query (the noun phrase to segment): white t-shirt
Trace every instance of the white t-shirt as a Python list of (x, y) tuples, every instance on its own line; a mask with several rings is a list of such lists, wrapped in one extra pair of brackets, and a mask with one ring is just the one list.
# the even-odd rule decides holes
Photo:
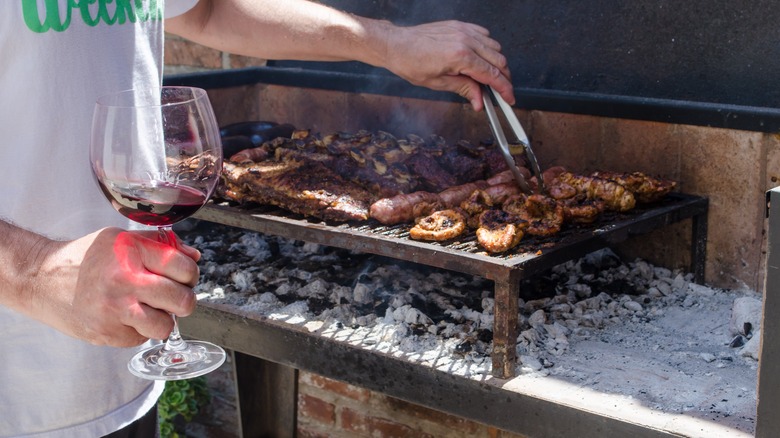
[[(137, 1), (1, 0), (0, 9), (0, 218), (55, 239), (73, 239), (110, 225), (129, 228), (128, 220), (113, 210), (100, 191), (91, 173), (88, 154), (92, 113), (96, 99), (105, 93), (161, 83), (164, 0), (143, 0), (142, 7), (136, 8)], [(164, 386), (162, 382), (151, 382), (131, 375), (125, 365), (137, 350), (93, 346), (60, 333), (0, 305), (0, 436), (92, 437), (106, 435), (138, 419), (154, 405)], [(198, 0), (168, 0), (167, 17), (188, 10)]]

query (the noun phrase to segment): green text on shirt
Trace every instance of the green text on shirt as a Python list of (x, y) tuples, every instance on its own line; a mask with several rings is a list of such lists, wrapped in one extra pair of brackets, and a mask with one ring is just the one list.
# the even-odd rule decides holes
[[(163, 16), (163, 0), (67, 0), (62, 12), (59, 0), (43, 0), (43, 6), (44, 10), (40, 11), (36, 0), (21, 0), (23, 9), (24, 22), (29, 29), (37, 33), (44, 33), (50, 30), (61, 32), (67, 29), (70, 25), (73, 12), (76, 11), (86, 25), (95, 27), (102, 22), (108, 25), (122, 24), (128, 21), (133, 23), (157, 20), (161, 20)], [(41, 12), (43, 12), (43, 21), (41, 17)]]

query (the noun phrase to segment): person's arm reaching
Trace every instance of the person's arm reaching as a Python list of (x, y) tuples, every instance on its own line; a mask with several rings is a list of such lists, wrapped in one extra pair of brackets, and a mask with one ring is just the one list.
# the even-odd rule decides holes
[(200, 0), (192, 10), (166, 21), (166, 30), (198, 43), (230, 53), (267, 59), (285, 60), (340, 61), (354, 60), (385, 68), (414, 84), (438, 90), (455, 92), (469, 100), (476, 110), (482, 110), (481, 90), (479, 83), (492, 85), (510, 105), (515, 101), (506, 60), (498, 43), (490, 37), (487, 29), (477, 25), (456, 21), (437, 22), (405, 27), (396, 26), (386, 21), (370, 19), (349, 14), (307, 0)]
[(64, 333), (97, 345), (108, 345), (120, 347), (139, 345), (149, 338), (165, 339), (174, 325), (168, 311), (184, 317), (194, 310), (196, 302), (191, 289), (198, 279), (199, 272), (196, 262), (199, 258), (199, 251), (184, 245), (178, 250), (152, 240), (155, 233), (122, 231), (114, 228), (104, 229), (74, 241), (53, 241), (0, 220), (0, 304), (47, 324)]

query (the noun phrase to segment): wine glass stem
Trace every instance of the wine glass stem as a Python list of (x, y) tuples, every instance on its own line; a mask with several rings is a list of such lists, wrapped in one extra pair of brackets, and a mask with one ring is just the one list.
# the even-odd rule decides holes
[(165, 349), (169, 351), (174, 351), (179, 350), (185, 347), (185, 342), (182, 338), (179, 331), (176, 315), (171, 314), (174, 324), (174, 326), (167, 340), (166, 339)]
[[(186, 345), (185, 341), (182, 338), (179, 331), (176, 315), (171, 314), (174, 324), (174, 326), (165, 344), (165, 351), (174, 351), (183, 349)], [(179, 247), (178, 240), (171, 227), (158, 227), (158, 241), (178, 249)]]

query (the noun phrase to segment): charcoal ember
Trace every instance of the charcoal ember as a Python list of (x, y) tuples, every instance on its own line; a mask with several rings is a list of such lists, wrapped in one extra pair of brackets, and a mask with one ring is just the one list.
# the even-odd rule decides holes
[(752, 338), (754, 333), (760, 329), (761, 317), (761, 311), (762, 303), (760, 297), (742, 297), (734, 301), (729, 322), (729, 330), (734, 335), (740, 335), (748, 339)]
[(628, 300), (623, 303), (624, 307), (629, 310), (635, 312), (641, 312), (644, 310), (643, 306), (639, 303), (635, 301), (631, 300)]
[(353, 290), (353, 302), (357, 304), (361, 304), (365, 305), (373, 302), (373, 291), (369, 285), (361, 283), (357, 283)]
[[(203, 232), (197, 229), (181, 233), (185, 242), (193, 242), (202, 251), (201, 280), (195, 289), (199, 299), (238, 306), (244, 311), (273, 318), (303, 320), (318, 324), (340, 335), (392, 353), (415, 353), (407, 356), (426, 364), (443, 364), (451, 372), (469, 376), (481, 376), (490, 374), (495, 301), (493, 282), (479, 277), (455, 273), (371, 255), (226, 228)], [(689, 285), (690, 278), (669, 270), (657, 269), (643, 262), (613, 264), (612, 254), (598, 254), (582, 259), (564, 263), (540, 274), (543, 278), (525, 279), (518, 305), (517, 372), (522, 373), (554, 374), (567, 372), (567, 351), (580, 340), (593, 339), (598, 342), (621, 343), (623, 339), (605, 335), (603, 329), (630, 322), (643, 324), (663, 315), (664, 306), (674, 305), (682, 311), (685, 294), (689, 294), (702, 304), (712, 297)], [(742, 363), (744, 355), (752, 355), (754, 350), (748, 349), (744, 333), (750, 333), (756, 341), (759, 327), (746, 325), (751, 319), (738, 320), (739, 338), (733, 349), (705, 355), (716, 363), (731, 361)], [(662, 284), (670, 286), (669, 295), (650, 292)], [(593, 270), (596, 260), (603, 260), (603, 270)], [(609, 282), (625, 287), (628, 291), (617, 291)], [(580, 286), (589, 292), (574, 292)]]
[(620, 294), (641, 295), (646, 292), (644, 288), (634, 285), (630, 281), (623, 279), (615, 279), (611, 281), (603, 281), (599, 283), (598, 290), (611, 294)]
[(491, 342), (493, 337), (493, 331), (489, 329), (479, 329), (477, 332), (477, 339), (482, 342), (485, 343)]
[(464, 354), (469, 352), (472, 351), (474, 341), (470, 339), (467, 339), (455, 346), (454, 351), (456, 353), (460, 354)]

